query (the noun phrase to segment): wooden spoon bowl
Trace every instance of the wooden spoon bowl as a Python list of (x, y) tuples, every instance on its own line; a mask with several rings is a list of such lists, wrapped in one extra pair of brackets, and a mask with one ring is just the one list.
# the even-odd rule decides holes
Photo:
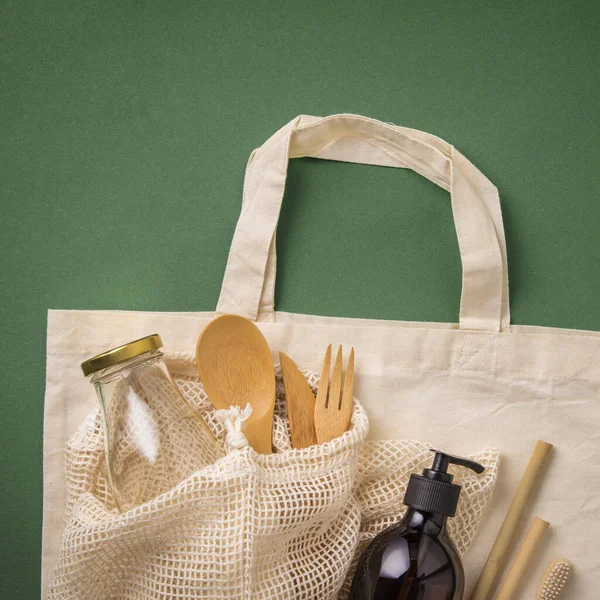
[(247, 319), (236, 315), (223, 315), (210, 322), (204, 329), (199, 337), (196, 349), (197, 368), (207, 394), (216, 409), (226, 409), (234, 405), (244, 408), (248, 402), (252, 407), (252, 413), (246, 425), (245, 434), (251, 446), (259, 453), (268, 454), (272, 453), (272, 426), (275, 397), (275, 378), (271, 354), (266, 340), (256, 325)]

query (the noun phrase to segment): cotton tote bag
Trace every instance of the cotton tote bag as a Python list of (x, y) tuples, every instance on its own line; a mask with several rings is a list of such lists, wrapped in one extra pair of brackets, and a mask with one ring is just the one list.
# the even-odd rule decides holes
[[(44, 591), (57, 558), (65, 506), (64, 446), (96, 402), (90, 385), (82, 378), (78, 364), (99, 351), (158, 330), (170, 352), (190, 353), (205, 324), (217, 314), (237, 313), (257, 322), (274, 353), (282, 349), (304, 368), (318, 372), (322, 353), (314, 351), (332, 342), (355, 346), (357, 353), (355, 392), (369, 414), (371, 439), (415, 438), (463, 455), (494, 444), (502, 452), (498, 485), (478, 535), (465, 560), (469, 593), (485, 560), (536, 439), (552, 442), (557, 448), (529, 518), (536, 514), (553, 526), (539, 558), (538, 568), (562, 555), (577, 567), (569, 588), (570, 598), (595, 599), (600, 567), (599, 525), (600, 497), (600, 333), (511, 325), (505, 240), (498, 193), (493, 184), (451, 145), (432, 135), (354, 115), (336, 115), (324, 118), (301, 116), (284, 126), (251, 155), (246, 172), (242, 209), (233, 239), (216, 312), (166, 313), (50, 310), (48, 317), (47, 364), (44, 439), (44, 507), (42, 581)], [(307, 157), (411, 169), (449, 191), (462, 262), (462, 291), (458, 324), (387, 321), (309, 316), (274, 311), (276, 263), (275, 232), (282, 201), (289, 158)], [(531, 579), (522, 591), (521, 598), (534, 598), (537, 582)]]

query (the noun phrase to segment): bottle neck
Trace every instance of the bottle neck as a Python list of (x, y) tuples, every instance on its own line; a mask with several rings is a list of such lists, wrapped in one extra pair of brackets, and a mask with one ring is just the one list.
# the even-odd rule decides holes
[(159, 349), (150, 351), (112, 365), (94, 373), (90, 377), (91, 384), (100, 385), (105, 384), (120, 376), (122, 372), (132, 370), (144, 365), (149, 365), (155, 363), (163, 358), (163, 352)]
[(447, 517), (441, 514), (422, 511), (409, 507), (403, 519), (404, 524), (416, 530), (427, 529), (429, 533), (434, 533), (437, 535), (445, 534), (446, 530)]

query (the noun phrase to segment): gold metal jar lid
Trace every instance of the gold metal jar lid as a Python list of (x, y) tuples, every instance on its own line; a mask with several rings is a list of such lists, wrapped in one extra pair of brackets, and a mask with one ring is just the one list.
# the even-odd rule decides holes
[(133, 341), (95, 356), (83, 362), (81, 365), (84, 375), (87, 376), (93, 373), (148, 352), (156, 350), (162, 347), (163, 345), (160, 335), (156, 334), (155, 334)]

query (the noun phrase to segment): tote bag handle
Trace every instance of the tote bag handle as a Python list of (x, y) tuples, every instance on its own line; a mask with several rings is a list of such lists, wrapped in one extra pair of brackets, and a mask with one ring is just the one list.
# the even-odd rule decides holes
[(310, 157), (340, 161), (411, 169), (450, 192), (453, 216), (459, 244), (463, 276), (459, 321), (459, 329), (496, 332), (508, 328), (510, 324), (506, 246), (498, 190), (481, 172), (450, 144), (427, 133), (378, 121), (358, 115), (340, 114), (323, 118), (307, 116), (297, 117), (277, 132), (250, 156), (245, 178), (242, 209), (233, 238), (216, 313), (236, 313), (253, 320), (274, 320), (274, 296), (276, 265), (275, 233), (284, 193), (289, 158)]

